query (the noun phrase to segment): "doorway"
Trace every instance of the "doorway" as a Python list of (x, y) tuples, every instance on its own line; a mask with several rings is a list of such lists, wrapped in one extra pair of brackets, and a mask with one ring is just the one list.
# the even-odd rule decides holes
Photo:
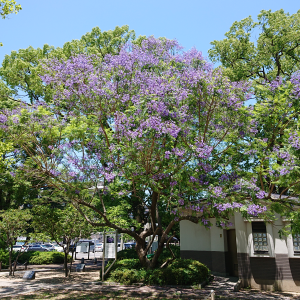
[(238, 266), (237, 251), (236, 238), (236, 234), (235, 229), (229, 229), (231, 230), (227, 230), (227, 239), (228, 255), (227, 257), (228, 259), (229, 275), (232, 276), (238, 277)]

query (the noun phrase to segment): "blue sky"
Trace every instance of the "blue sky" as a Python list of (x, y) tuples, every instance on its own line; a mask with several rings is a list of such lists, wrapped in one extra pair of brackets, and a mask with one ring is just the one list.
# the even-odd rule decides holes
[(11, 51), (26, 48), (31, 45), (35, 48), (41, 47), (46, 43), (57, 47), (73, 39), (77, 39), (97, 25), (103, 31), (127, 24), (136, 31), (137, 35), (153, 35), (157, 37), (163, 36), (171, 39), (176, 38), (187, 50), (194, 46), (206, 56), (212, 40), (221, 40), (234, 21), (242, 19), (250, 15), (255, 19), (258, 14), (262, 9), (275, 11), (282, 8), (291, 14), (295, 13), (300, 8), (299, 1), (293, 0), (282, 1), (274, 0), (247, 1), (227, 0), (204, 1), (200, 0), (153, 0), (149, 1), (137, 0), (116, 0), (112, 1), (94, 0), (81, 1), (77, 0), (16, 0), (24, 9), (17, 15), (13, 15), (4, 20), (0, 20), (0, 40), (4, 45), (0, 50), (0, 59), (3, 60), (5, 54), (10, 54)]

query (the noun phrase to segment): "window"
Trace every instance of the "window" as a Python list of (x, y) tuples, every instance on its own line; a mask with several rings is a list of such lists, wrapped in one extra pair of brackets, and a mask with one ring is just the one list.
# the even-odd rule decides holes
[(265, 253), (269, 252), (267, 239), (266, 226), (264, 222), (252, 222), (253, 241), (254, 249), (254, 253)]
[(300, 254), (300, 234), (297, 234), (293, 236), (293, 245), (294, 253)]

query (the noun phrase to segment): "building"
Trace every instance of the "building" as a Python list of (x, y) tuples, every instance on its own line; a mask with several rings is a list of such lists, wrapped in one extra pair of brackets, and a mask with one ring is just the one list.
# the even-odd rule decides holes
[[(241, 280), (241, 286), (267, 290), (295, 291), (300, 293), (300, 235), (295, 237), (290, 236), (280, 238), (278, 232), (288, 221), (278, 215), (276, 221), (272, 223), (265, 223), (259, 219), (254, 219), (250, 222), (244, 219), (240, 213), (236, 212), (230, 221), (234, 224), (228, 230), (213, 226), (209, 229), (186, 220), (180, 222), (180, 235), (181, 241), (180, 245), (181, 257), (195, 259), (205, 264), (209, 267), (213, 274), (238, 276)], [(216, 220), (210, 219), (211, 223), (214, 224)]]

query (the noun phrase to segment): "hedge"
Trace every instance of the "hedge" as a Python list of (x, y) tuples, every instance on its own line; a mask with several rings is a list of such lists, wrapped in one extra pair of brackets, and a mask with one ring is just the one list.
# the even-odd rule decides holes
[(115, 262), (110, 271), (108, 279), (117, 282), (124, 284), (129, 284), (143, 282), (141, 283), (156, 285), (196, 285), (210, 278), (210, 270), (203, 264), (197, 261), (190, 259), (183, 259), (177, 258), (167, 267), (162, 269), (146, 270), (141, 267), (138, 259), (124, 259)]
[[(64, 261), (64, 253), (56, 252), (46, 252), (31, 251), (21, 254), (21, 255), (18, 259), (18, 263), (23, 264), (27, 261), (28, 263), (32, 265), (53, 264), (62, 264)], [(6, 250), (0, 249), (0, 261), (2, 261), (2, 267), (4, 268), (8, 268), (9, 260), (9, 252)], [(13, 252), (13, 262), (17, 254), (17, 252)], [(68, 256), (68, 262), (72, 261), (71, 260), (71, 256), (69, 254)]]

